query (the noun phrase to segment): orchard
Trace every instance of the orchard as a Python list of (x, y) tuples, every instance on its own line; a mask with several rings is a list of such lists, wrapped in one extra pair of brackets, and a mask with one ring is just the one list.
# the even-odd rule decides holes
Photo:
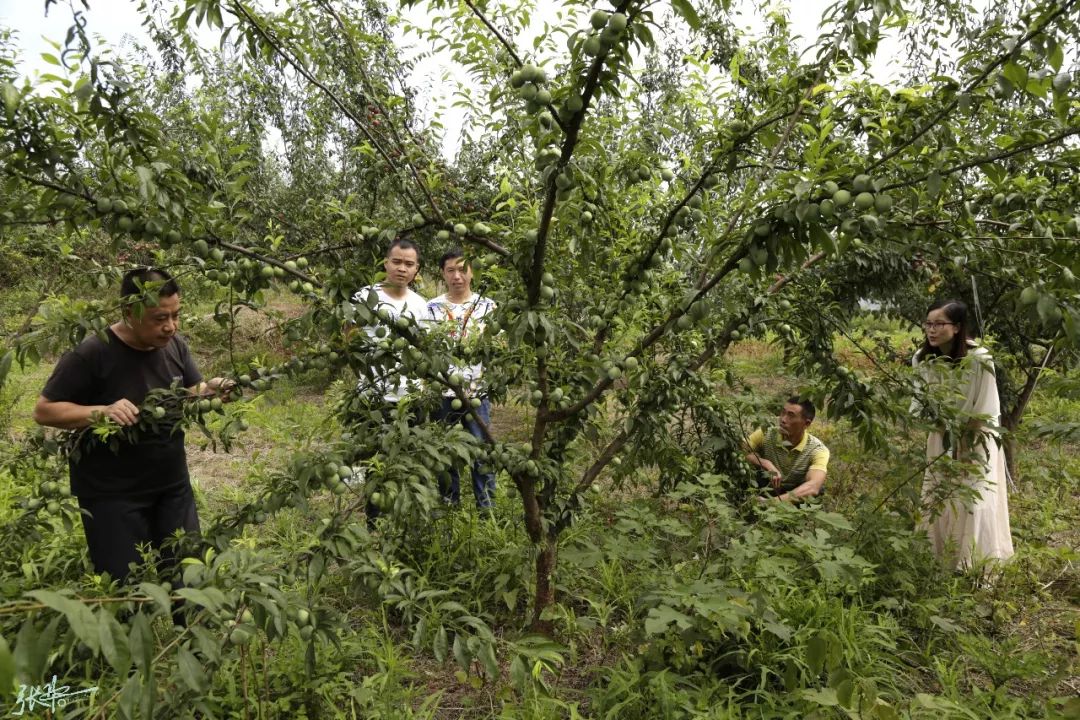
[[(94, 36), (94, 3), (72, 6), (72, 26), (43, 73), (25, 77), (12, 30), (0, 27), (0, 599), (0, 701), (5, 711), (51, 678), (97, 692), (49, 717), (642, 717), (1058, 718), (1080, 714), (1077, 648), (1080, 284), (1080, 1), (1005, 3), (978, 12), (963, 3), (842, 0), (826, 8), (819, 27), (795, 26), (786, 9), (694, 0), (563, 5), (550, 13), (528, 4), (303, 0), (282, 4), (205, 0), (139, 4), (154, 50), (104, 48)], [(185, 334), (207, 372), (236, 381), (238, 399), (190, 399), (182, 389), (154, 392), (130, 429), (101, 418), (86, 430), (104, 439), (183, 426), (208, 478), (240, 456), (235, 486), (198, 484), (202, 534), (181, 538), (181, 578), (146, 567), (126, 585), (90, 573), (66, 468), (70, 437), (30, 427), (26, 412), (59, 355), (118, 319), (118, 279), (135, 264), (169, 268), (182, 289)], [(918, 382), (909, 365), (927, 305), (937, 297), (964, 297), (974, 309), (997, 366), (1018, 556), (1006, 567), (957, 575), (937, 565), (917, 527), (927, 430), (964, 421)], [(495, 310), (481, 335), (465, 345), (355, 293), (383, 279), (382, 254), (395, 238), (420, 246), (422, 294), (434, 296), (440, 255), (459, 244)], [(793, 392), (814, 399), (835, 453), (824, 498), (797, 505), (757, 503), (743, 442)], [(452, 101), (468, 112), (460, 149), (448, 158), (439, 113), (428, 108), (398, 42), (404, 33), (465, 71)], [(493, 518), (443, 507), (437, 487), (452, 465), (495, 471), (499, 490)], [(458, 427), (409, 419), (451, 394), (451, 407), (479, 421), (480, 400), (455, 368), (481, 362), (494, 416), (477, 439)], [(399, 367), (422, 386), (392, 413), (355, 413), (356, 385)], [(866, 72), (888, 35), (896, 40), (896, 80), (877, 82)], [(913, 398), (938, 413), (933, 423), (909, 413)]]

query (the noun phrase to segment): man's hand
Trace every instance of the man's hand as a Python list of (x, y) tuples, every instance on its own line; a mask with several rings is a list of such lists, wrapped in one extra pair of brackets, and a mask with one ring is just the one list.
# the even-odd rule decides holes
[(237, 382), (230, 378), (217, 377), (210, 380), (208, 384), (224, 401), (228, 401), (232, 399), (233, 394), (237, 391), (238, 387)]
[(774, 464), (767, 460), (761, 460), (761, 469), (765, 471), (770, 477), (770, 484), (773, 489), (778, 489), (780, 486), (783, 478), (782, 474)]
[(212, 397), (216, 396), (227, 402), (231, 400), (233, 393), (237, 390), (238, 386), (236, 382), (229, 378), (215, 377), (196, 386), (189, 388), (189, 392), (197, 398)]
[(139, 409), (130, 401), (123, 398), (113, 403), (103, 407), (99, 414), (112, 420), (122, 426), (131, 426), (138, 422)]

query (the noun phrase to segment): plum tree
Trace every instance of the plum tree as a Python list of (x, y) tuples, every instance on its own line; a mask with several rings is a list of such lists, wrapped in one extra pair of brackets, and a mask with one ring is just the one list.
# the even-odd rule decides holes
[[(886, 298), (909, 310), (940, 287), (943, 274), (993, 280), (993, 317), (1026, 318), (1031, 345), (1062, 352), (1078, 343), (1076, 135), (1080, 134), (1075, 83), (1063, 76), (1064, 48), (1077, 40), (1076, 1), (1034, 3), (1021, 16), (960, 23), (956, 60), (931, 44), (910, 43), (915, 60), (905, 83), (887, 88), (852, 74), (876, 52), (884, 25), (919, 26), (936, 4), (906, 8), (889, 0), (843, 2), (831, 7), (812, 53), (798, 53), (792, 27), (775, 15), (764, 38), (745, 38), (725, 4), (673, 3), (692, 41), (718, 60), (704, 72), (683, 52), (680, 72), (666, 73), (672, 41), (652, 4), (622, 0), (608, 10), (578, 7), (563, 29), (527, 45), (511, 35), (527, 26), (527, 12), (432, 0), (431, 27), (418, 29), (466, 69), (479, 88), (463, 100), (479, 129), (452, 163), (440, 158), (433, 127), (420, 127), (385, 29), (358, 10), (299, 0), (280, 13), (228, 0), (187, 0), (168, 18), (146, 17), (222, 93), (202, 105), (178, 102), (176, 83), (103, 64), (75, 31), (68, 40), (84, 59), (68, 80), (21, 81), (2, 73), (0, 224), (9, 232), (35, 224), (90, 231), (119, 248), (152, 247), (148, 256), (208, 282), (222, 297), (259, 306), (269, 286), (296, 293), (309, 309), (286, 329), (295, 364), (232, 368), (241, 385), (262, 393), (278, 378), (314, 366), (372, 379), (398, 366), (426, 383), (416, 402), (433, 404), (445, 393), (481, 427), (484, 443), (468, 442), (452, 429), (407, 425), (394, 417), (363, 419), (325, 458), (299, 452), (276, 486), (208, 540), (228, 549), (238, 526), (294, 503), (321, 485), (343, 492), (348, 469), (370, 461), (356, 449), (370, 436), (383, 443), (364, 497), (398, 524), (422, 529), (437, 505), (435, 486), (451, 455), (489, 463), (513, 484), (535, 560), (531, 625), (548, 630), (560, 537), (605, 471), (618, 478), (670, 458), (680, 442), (671, 418), (715, 395), (709, 372), (734, 342), (772, 329), (809, 389), (870, 446), (884, 446), (885, 423), (904, 409), (913, 389), (898, 372), (889, 383), (869, 385), (833, 356), (831, 342), (865, 298)], [(525, 444), (497, 438), (457, 373), (462, 348), (353, 294), (371, 281), (383, 247), (396, 236), (416, 240), (428, 255), (454, 240), (466, 243), (471, 260), (486, 257), (485, 277), (499, 308), (468, 353), (486, 367), (485, 390), (497, 404), (519, 398), (535, 407)], [(8, 359), (34, 359), (104, 325), (109, 307), (71, 303), (72, 312), (43, 315), (15, 340)], [(747, 481), (734, 418), (721, 427), (734, 440), (713, 466), (736, 484)], [(234, 75), (208, 62), (196, 34), (216, 31), (236, 52)], [(285, 132), (289, 173), (276, 173), (256, 131), (271, 125)], [(359, 503), (331, 517), (320, 538), (351, 538)], [(330, 540), (312, 551), (312, 568), (336, 558)], [(1057, 73), (1037, 81), (1028, 70), (1047, 65)], [(351, 323), (378, 327), (372, 334), (341, 331)], [(245, 645), (246, 625), (228, 633)]]

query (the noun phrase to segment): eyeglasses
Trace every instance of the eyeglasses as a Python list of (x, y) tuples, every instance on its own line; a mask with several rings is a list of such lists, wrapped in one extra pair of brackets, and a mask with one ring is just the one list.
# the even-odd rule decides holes
[(926, 322), (922, 323), (923, 330), (938, 330), (945, 326), (950, 325), (954, 326), (958, 325), (957, 323), (947, 322)]
[(413, 261), (403, 260), (394, 258), (396, 259), (390, 259), (389, 262), (392, 266), (399, 268), (412, 269), (418, 267), (418, 263)]

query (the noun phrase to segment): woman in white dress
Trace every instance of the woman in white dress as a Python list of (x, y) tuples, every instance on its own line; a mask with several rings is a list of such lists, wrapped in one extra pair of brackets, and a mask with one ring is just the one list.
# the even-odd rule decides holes
[[(1008, 508), (1005, 459), (999, 437), (1000, 405), (992, 358), (987, 350), (971, 341), (967, 307), (962, 301), (946, 300), (930, 306), (923, 326), (926, 337), (924, 345), (914, 356), (912, 363), (919, 371), (931, 392), (947, 392), (963, 417), (969, 418), (959, 437), (954, 437), (944, 428), (932, 432), (927, 439), (927, 459), (930, 464), (925, 475), (922, 496), (930, 514), (920, 525), (927, 530), (935, 555), (951, 568), (962, 569), (984, 560), (1005, 560), (1013, 555)], [(970, 471), (960, 480), (968, 490), (957, 492), (957, 479), (946, 480), (938, 459), (947, 453), (959, 461), (969, 463)]]

